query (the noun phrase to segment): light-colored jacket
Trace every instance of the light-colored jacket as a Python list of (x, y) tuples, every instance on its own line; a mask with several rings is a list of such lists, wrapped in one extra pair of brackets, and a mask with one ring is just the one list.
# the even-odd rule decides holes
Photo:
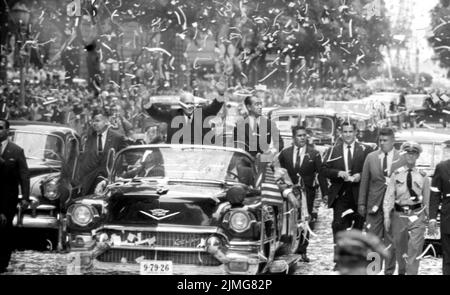
[(421, 171), (415, 167), (412, 172), (412, 188), (418, 197), (420, 199), (416, 202), (412, 200), (407, 185), (407, 176), (408, 170), (405, 165), (395, 171), (391, 177), (385, 196), (383, 206), (384, 215), (385, 219), (389, 217), (390, 212), (394, 209), (395, 203), (401, 205), (414, 205), (418, 203), (422, 203), (424, 207), (425, 216), (429, 216), (430, 184), (430, 181), (425, 172)]
[[(382, 208), (384, 196), (385, 194), (389, 179), (384, 176), (382, 166), (382, 162), (384, 155), (380, 149), (371, 153), (366, 157), (361, 175), (358, 202), (358, 206), (364, 206), (368, 214), (377, 212)], [(394, 153), (390, 171), (388, 171), (388, 178), (392, 173), (393, 171), (399, 167), (398, 164), (400, 160), (400, 156), (398, 151), (394, 149)]]

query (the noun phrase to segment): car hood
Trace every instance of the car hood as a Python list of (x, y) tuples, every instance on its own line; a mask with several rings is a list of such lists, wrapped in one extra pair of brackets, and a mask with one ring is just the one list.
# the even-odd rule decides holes
[(62, 164), (58, 161), (46, 160), (35, 159), (31, 159), (27, 158), (27, 164), (29, 169), (30, 175), (30, 177), (35, 177), (39, 175), (50, 173), (52, 173), (60, 171), (61, 165)]
[(218, 185), (201, 185), (197, 184), (171, 184), (163, 186), (148, 184), (120, 186), (112, 189), (108, 204), (108, 213), (107, 222), (117, 224), (135, 224), (156, 225), (161, 223), (165, 224), (188, 225), (202, 225), (206, 226), (217, 225), (220, 214), (216, 212), (219, 204), (225, 201), (225, 192), (224, 188)]

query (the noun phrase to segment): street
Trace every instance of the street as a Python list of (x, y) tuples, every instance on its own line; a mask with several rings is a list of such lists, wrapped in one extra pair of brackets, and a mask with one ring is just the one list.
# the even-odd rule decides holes
[[(319, 220), (316, 226), (315, 232), (316, 236), (312, 237), (308, 250), (311, 261), (310, 263), (299, 262), (296, 269), (295, 275), (331, 275), (335, 274), (333, 271), (333, 246), (331, 230), (331, 222), (332, 210), (322, 206), (319, 210)], [(25, 251), (16, 251), (13, 255), (9, 269), (8, 275), (66, 275), (66, 255), (52, 252), (43, 252), (27, 250)], [(421, 261), (419, 275), (441, 275), (442, 271), (441, 266), (442, 262), (442, 258), (435, 258), (430, 256), (426, 256)], [(99, 270), (95, 270), (89, 274), (105, 274), (109, 275), (130, 274), (129, 272), (124, 272)]]

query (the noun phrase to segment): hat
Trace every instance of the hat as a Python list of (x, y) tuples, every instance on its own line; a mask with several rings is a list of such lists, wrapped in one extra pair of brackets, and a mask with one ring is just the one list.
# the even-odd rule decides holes
[(339, 231), (336, 236), (336, 245), (337, 261), (347, 259), (356, 260), (367, 261), (368, 254), (376, 252), (381, 256), (386, 258), (387, 256), (386, 250), (384, 245), (378, 237), (370, 233), (364, 233), (358, 230)]
[(418, 143), (414, 142), (406, 142), (402, 144), (401, 149), (402, 151), (409, 152), (415, 152), (420, 154), (422, 152), (422, 148), (421, 147)]
[(242, 204), (242, 203), (246, 196), (246, 191), (243, 187), (239, 186), (233, 186), (235, 187), (231, 187), (226, 193), (226, 198), (230, 203), (232, 205), (237, 205)]

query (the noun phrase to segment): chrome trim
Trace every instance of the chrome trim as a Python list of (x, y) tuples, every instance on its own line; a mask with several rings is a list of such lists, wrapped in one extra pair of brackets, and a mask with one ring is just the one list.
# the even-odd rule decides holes
[(36, 210), (44, 210), (49, 211), (57, 209), (55, 208), (57, 207), (53, 205), (43, 204), (38, 206), (37, 205)]
[[(22, 224), (18, 227), (31, 228), (52, 228), (57, 229), (59, 226), (59, 221), (54, 217), (46, 215), (39, 215), (35, 217), (33, 217), (29, 215), (23, 215), (22, 218)], [(16, 214), (13, 220), (13, 226), (17, 227), (17, 216)]]
[(163, 251), (184, 252), (206, 252), (205, 248), (203, 247), (199, 248), (179, 247), (171, 247), (151, 246), (142, 246), (136, 245), (138, 246), (129, 245), (131, 246), (125, 246), (119, 245), (117, 246), (112, 246), (104, 252), (106, 252), (109, 250), (147, 250), (152, 251), (150, 250)]
[(236, 152), (247, 155), (250, 159), (255, 159), (249, 153), (241, 149), (229, 147), (225, 147), (212, 145), (198, 145), (192, 144), (194, 145), (182, 144), (154, 144), (152, 145), (140, 145), (130, 146), (121, 150), (122, 151), (118, 152), (115, 158), (119, 157), (118, 156), (126, 151), (136, 149), (157, 148), (169, 148), (173, 149), (178, 148), (194, 148), (212, 150), (218, 150)]
[(104, 229), (119, 230), (137, 231), (152, 232), (177, 232), (200, 233), (205, 233), (216, 234), (214, 233), (220, 234), (218, 227), (212, 226), (185, 226), (179, 225), (181, 226), (173, 225), (159, 225), (155, 227), (141, 226), (143, 227), (137, 226), (129, 226), (115, 225), (109, 224), (111, 225), (103, 225), (95, 230), (95, 233)]

